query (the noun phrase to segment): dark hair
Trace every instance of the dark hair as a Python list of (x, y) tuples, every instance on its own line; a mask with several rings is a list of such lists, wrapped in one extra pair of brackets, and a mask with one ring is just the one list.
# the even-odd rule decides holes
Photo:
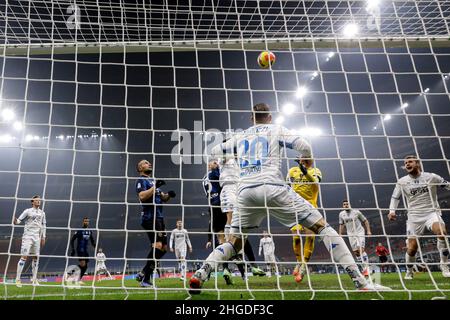
[(264, 103), (259, 103), (253, 106), (253, 114), (255, 122), (260, 122), (265, 120), (271, 114), (270, 111), (270, 107), (268, 104)]
[(31, 203), (33, 203), (34, 199), (39, 198), (40, 198), (40, 195), (34, 195), (31, 199)]
[(412, 155), (408, 155), (404, 158), (405, 160), (410, 159), (415, 159), (419, 161), (417, 157), (418, 156)]
[(86, 219), (90, 220), (89, 217), (83, 217), (83, 220), (87, 220)]
[(341, 202), (343, 203), (347, 202), (348, 203), (350, 202), (346, 199), (345, 199)]

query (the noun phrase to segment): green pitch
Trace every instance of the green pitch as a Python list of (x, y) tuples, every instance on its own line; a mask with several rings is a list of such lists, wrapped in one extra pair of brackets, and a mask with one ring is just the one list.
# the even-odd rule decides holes
[[(342, 300), (347, 298), (352, 300), (365, 299), (405, 300), (412, 299), (431, 299), (435, 297), (445, 297), (450, 298), (450, 279), (442, 277), (441, 273), (433, 273), (431, 278), (428, 273), (416, 274), (414, 280), (405, 282), (403, 287), (398, 274), (381, 274), (381, 284), (391, 287), (394, 291), (379, 293), (354, 291), (353, 285), (347, 275), (342, 273), (339, 277), (335, 274), (313, 274), (310, 279), (306, 278), (301, 284), (296, 284), (292, 276), (274, 277), (250, 277), (247, 284), (241, 278), (233, 277), (234, 286), (227, 286), (221, 277), (217, 278), (217, 285), (220, 290), (216, 290), (216, 278), (212, 277), (205, 285), (201, 295), (192, 295), (191, 300), (248, 300), (254, 298), (258, 300), (295, 300), (322, 299)], [(148, 300), (182, 300), (189, 299), (189, 295), (183, 282), (178, 279), (155, 279), (158, 290), (140, 288), (138, 283), (134, 280), (106, 280), (93, 284), (88, 282), (79, 289), (67, 289), (56, 283), (44, 283), (36, 287), (24, 284), (22, 288), (18, 288), (13, 284), (0, 284), (0, 299), (33, 299), (58, 300), (62, 299), (73, 300), (107, 300), (111, 299)], [(347, 296), (341, 289), (341, 283), (343, 288), (347, 290)], [(314, 297), (311, 288), (315, 290)], [(405, 287), (409, 290), (405, 292)]]

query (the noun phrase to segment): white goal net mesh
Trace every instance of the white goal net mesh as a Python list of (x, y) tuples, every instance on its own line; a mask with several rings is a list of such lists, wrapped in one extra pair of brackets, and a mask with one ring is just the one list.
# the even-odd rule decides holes
[[(442, 276), (435, 234), (427, 233), (420, 238), (417, 267), (420, 274), (411, 282), (404, 281), (407, 213), (401, 206), (393, 223), (386, 218), (395, 181), (404, 175), (403, 158), (412, 153), (421, 159), (423, 169), (450, 180), (450, 99), (450, 4), (446, 1), (289, 1), (222, 0), (136, 1), (0, 1), (0, 278), (0, 295), (3, 299), (60, 297), (68, 300), (78, 295), (90, 299), (102, 298), (187, 299), (187, 283), (179, 280), (179, 264), (170, 250), (159, 262), (154, 289), (141, 288), (133, 276), (143, 268), (150, 244), (140, 224), (141, 207), (136, 192), (136, 163), (145, 158), (153, 164), (154, 176), (167, 182), (162, 191), (174, 190), (177, 197), (162, 205), (168, 237), (179, 218), (183, 220), (194, 249), (187, 256), (188, 277), (212, 250), (207, 247), (209, 208), (202, 181), (207, 169), (209, 134), (248, 128), (252, 105), (261, 102), (271, 104), (275, 121), (301, 133), (312, 143), (315, 165), (324, 174), (320, 184), (319, 209), (331, 226), (338, 230), (343, 198), (367, 217), (372, 231), (365, 244), (373, 274), (395, 290), (382, 297), (402, 299), (444, 297), (450, 289), (450, 281)], [(277, 271), (271, 278), (236, 277), (234, 286), (225, 286), (219, 272), (205, 287), (205, 295), (211, 299), (259, 299), (359, 298), (347, 277), (340, 275), (328, 252), (317, 239), (306, 279), (298, 285), (291, 274), (296, 263), (290, 230), (270, 218), (250, 238), (259, 268), (266, 269), (263, 255), (257, 256), (262, 232), (268, 229), (276, 245)], [(42, 285), (32, 286), (30, 259), (22, 272), (22, 289), (14, 283), (22, 242), (23, 224), (13, 225), (12, 220), (30, 206), (30, 198), (40, 194), (47, 221), (47, 240), (40, 253), (38, 278)], [(70, 241), (75, 231), (81, 229), (83, 217), (89, 217), (96, 247), (89, 245), (90, 260), (83, 287), (71, 291), (62, 281), (66, 269), (79, 263), (71, 254)], [(115, 281), (103, 276), (94, 278), (95, 254), (101, 247), (107, 256), (106, 265)], [(275, 65), (263, 70), (257, 64), (258, 54), (267, 49), (276, 55)], [(449, 191), (438, 192), (443, 221), (449, 223)], [(379, 242), (389, 250), (387, 265), (380, 265), (375, 249)], [(296, 164), (293, 152), (283, 162), (283, 174)]]

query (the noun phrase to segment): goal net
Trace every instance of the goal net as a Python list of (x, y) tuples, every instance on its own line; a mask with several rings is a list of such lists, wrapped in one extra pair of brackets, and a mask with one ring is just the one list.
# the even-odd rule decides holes
[[(161, 205), (168, 237), (180, 218), (188, 232), (194, 250), (187, 254), (187, 279), (212, 250), (206, 247), (210, 209), (202, 185), (208, 166), (208, 151), (228, 131), (249, 128), (252, 106), (263, 101), (272, 107), (274, 121), (303, 135), (313, 146), (314, 166), (322, 171), (318, 208), (330, 225), (338, 231), (343, 198), (368, 219), (372, 233), (364, 238), (373, 279), (394, 289), (388, 293), (364, 293), (363, 298), (428, 299), (448, 296), (450, 281), (441, 274), (436, 235), (426, 233), (420, 237), (415, 279), (405, 281), (406, 211), (401, 205), (395, 221), (387, 221), (388, 206), (397, 179), (407, 174), (403, 167), (404, 157), (411, 154), (419, 156), (423, 169), (449, 179), (450, 131), (449, 100), (450, 54), (450, 5), (447, 1), (369, 0), (318, 1), (192, 0), (167, 1), (7, 0), (0, 3), (0, 289), (1, 298), (45, 299), (51, 297), (101, 299), (183, 299), (190, 298), (187, 281), (180, 281), (180, 266), (173, 252), (167, 251), (154, 274), (154, 288), (141, 288), (134, 277), (144, 266), (150, 244), (141, 224), (141, 207), (136, 191), (136, 163), (145, 158), (153, 164), (153, 177), (167, 182), (160, 190), (176, 192), (176, 197)], [(263, 230), (267, 230), (275, 242), (276, 267), (269, 277), (252, 277), (249, 259), (244, 258), (248, 277), (233, 276), (234, 285), (224, 285), (220, 268), (205, 285), (203, 295), (210, 299), (316, 299), (362, 299), (351, 282), (318, 239), (303, 282), (296, 284), (292, 272), (297, 263), (292, 247), (292, 232), (274, 219), (268, 219), (250, 237), (258, 268), (268, 270), (263, 254), (257, 255)], [(32, 265), (29, 257), (22, 272), (22, 288), (15, 283), (24, 227), (11, 222), (29, 207), (32, 196), (40, 194), (47, 221), (47, 239), (39, 254), (38, 286), (31, 283)], [(80, 263), (71, 253), (70, 240), (86, 216), (96, 244), (88, 247), (90, 261), (82, 285), (73, 290), (62, 279)], [(106, 254), (106, 266), (115, 280), (96, 281), (94, 275), (99, 247)], [(261, 51), (273, 51), (277, 60), (269, 69), (261, 69), (256, 60)], [(443, 221), (449, 224), (449, 191), (438, 192)], [(380, 242), (389, 251), (387, 264), (380, 264), (375, 249)], [(282, 163), (283, 174), (296, 165), (294, 152), (288, 152)]]

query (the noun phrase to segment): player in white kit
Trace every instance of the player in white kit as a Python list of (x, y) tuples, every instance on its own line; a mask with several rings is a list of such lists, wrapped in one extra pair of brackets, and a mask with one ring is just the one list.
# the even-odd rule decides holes
[(405, 206), (408, 211), (408, 216), (406, 229), (408, 238), (407, 251), (405, 255), (405, 259), (407, 266), (406, 280), (411, 280), (414, 274), (413, 270), (416, 259), (416, 255), (418, 248), (418, 239), (427, 230), (437, 235), (437, 246), (440, 257), (440, 268), (444, 277), (450, 277), (450, 273), (448, 265), (448, 259), (449, 253), (446, 227), (442, 218), (437, 196), (437, 187), (445, 188), (446, 190), (450, 190), (450, 184), (441, 177), (433, 173), (426, 172), (422, 172), (421, 164), (417, 157), (412, 155), (405, 158), (404, 163), (404, 168), (409, 174), (399, 179), (393, 192), (389, 208), (388, 219), (392, 221), (396, 220), (396, 215), (395, 211), (398, 207), (400, 199), (403, 195), (406, 201)]
[[(181, 277), (180, 280), (184, 280), (186, 276), (187, 266), (186, 261), (187, 251), (187, 247), (189, 248), (189, 252), (192, 253), (192, 246), (188, 235), (188, 231), (183, 228), (183, 224), (182, 220), (177, 220), (176, 224), (176, 228), (172, 230), (170, 238), (169, 246), (171, 252), (175, 252), (176, 258), (179, 260), (178, 265), (178, 269), (181, 273)], [(173, 245), (175, 241), (175, 247)]]
[(268, 274), (269, 277), (274, 273), (276, 272), (276, 265), (275, 248), (275, 244), (273, 240), (265, 230), (263, 232), (263, 238), (261, 238), (259, 246), (259, 257), (263, 252), (265, 263), (266, 261), (268, 269), (267, 267), (268, 272), (272, 272)]
[[(106, 256), (103, 251), (102, 248), (99, 248), (96, 257), (97, 264), (96, 267), (95, 274), (99, 275), (99, 274), (103, 273), (107, 274), (109, 279), (112, 280), (113, 280), (113, 278), (108, 270), (106, 266)], [(101, 281), (101, 279), (98, 280)]]
[(40, 196), (36, 195), (31, 198), (32, 207), (25, 210), (22, 213), (19, 217), (14, 219), (14, 224), (19, 224), (23, 221), (25, 221), (24, 232), (23, 231), (21, 250), (21, 257), (17, 265), (16, 284), (19, 288), (22, 286), (20, 277), (28, 256), (32, 256), (32, 285), (39, 285), (37, 280), (38, 264), (38, 258), (41, 246), (44, 246), (46, 237), (46, 223), (45, 212), (40, 209), (41, 201)]
[[(222, 188), (220, 195), (221, 209), (227, 216), (227, 221), (225, 227), (225, 240), (229, 241), (230, 231), (233, 213), (237, 204), (237, 198), (238, 184), (240, 172), (239, 166), (233, 153), (232, 157), (221, 159), (220, 172), (220, 185)], [(265, 272), (257, 266), (255, 257), (253, 252), (253, 248), (248, 240), (244, 246), (244, 253), (239, 256), (237, 260), (243, 260), (245, 254), (250, 261), (251, 271), (254, 276), (264, 276)], [(245, 269), (243, 265), (238, 262), (237, 265), (241, 273), (243, 273), (245, 279)]]
[(343, 206), (344, 210), (339, 213), (339, 235), (342, 235), (345, 228), (347, 233), (351, 247), (357, 259), (357, 261), (363, 265), (362, 272), (363, 276), (369, 276), (370, 272), (368, 255), (365, 251), (365, 228), (368, 235), (372, 235), (368, 219), (358, 210), (352, 209), (351, 208), (348, 200), (343, 200)]
[(350, 251), (343, 240), (333, 228), (326, 223), (319, 211), (308, 202), (297, 194), (290, 186), (286, 185), (281, 168), (281, 163), (285, 153), (285, 149), (292, 149), (300, 153), (303, 157), (311, 158), (311, 148), (308, 142), (301, 137), (282, 126), (272, 124), (272, 117), (270, 113), (270, 108), (267, 104), (261, 103), (254, 106), (251, 120), (255, 125), (241, 132), (237, 132), (226, 142), (215, 146), (210, 153), (213, 158), (222, 157), (237, 153), (238, 163), (240, 167), (240, 176), (238, 188), (238, 199), (237, 214), (233, 214), (231, 229), (231, 240), (219, 246), (210, 254), (201, 268), (197, 270), (190, 280), (191, 294), (200, 293), (200, 289), (212, 271), (216, 269), (218, 263), (229, 260), (241, 250), (243, 244), (246, 240), (245, 234), (249, 231), (259, 227), (264, 218), (274, 218), (287, 227), (290, 228), (299, 223), (317, 234), (331, 254), (333, 261), (342, 265), (353, 281), (356, 287), (362, 290), (388, 290), (390, 289), (367, 281), (359, 271)]

